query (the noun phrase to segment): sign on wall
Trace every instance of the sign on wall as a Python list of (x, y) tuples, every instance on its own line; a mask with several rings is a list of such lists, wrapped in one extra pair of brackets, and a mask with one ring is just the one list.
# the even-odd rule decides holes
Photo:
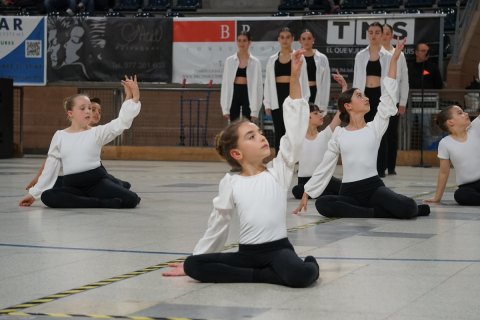
[(145, 82), (171, 82), (172, 58), (172, 19), (148, 19), (95, 17), (86, 19), (69, 17), (48, 17), (48, 81), (118, 81), (126, 75), (136, 74), (139, 80)]
[(174, 20), (173, 55), (173, 82), (180, 83), (185, 79), (187, 83), (208, 83), (211, 79), (215, 83), (221, 83), (224, 62), (227, 57), (236, 53), (236, 35), (241, 31), (250, 31), (253, 41), (250, 49), (251, 53), (261, 60), (264, 72), (268, 57), (277, 53), (279, 49), (277, 41), (278, 32), (284, 27), (289, 27), (295, 36), (294, 49), (299, 48), (298, 38), (303, 29), (309, 29), (315, 37), (315, 48), (326, 55), (329, 59), (331, 71), (339, 70), (350, 83), (353, 77), (354, 60), (356, 53), (368, 45), (367, 32), (369, 23), (376, 22), (392, 24), (394, 37), (407, 38), (407, 45), (404, 52), (408, 60), (414, 53), (414, 45), (420, 41), (429, 43), (433, 53), (441, 55), (443, 50), (440, 46), (441, 15), (406, 15), (401, 17), (385, 15), (364, 17), (360, 16), (294, 17), (235, 18), (228, 19), (222, 18), (179, 18)]
[(15, 86), (28, 85), (45, 85), (46, 81), (45, 39), (46, 37), (46, 30), (45, 17), (2, 16), (0, 16), (0, 77), (13, 79)]

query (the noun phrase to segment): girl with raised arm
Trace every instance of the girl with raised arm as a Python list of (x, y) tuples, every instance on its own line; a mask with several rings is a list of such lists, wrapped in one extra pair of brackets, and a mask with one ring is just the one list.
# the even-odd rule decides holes
[[(164, 273), (165, 276), (187, 275), (201, 282), (228, 283), (236, 282), (277, 284), (292, 287), (307, 287), (316, 281), (319, 276), (319, 267), (314, 257), (308, 256), (302, 261), (297, 255), (287, 237), (286, 216), (287, 194), (301, 147), (308, 125), (308, 102), (301, 98), (300, 86), (298, 82), (302, 61), (302, 50), (292, 54), (290, 92), (283, 105), (283, 111), (285, 115), (286, 135), (282, 137), (280, 152), (268, 167), (262, 161), (270, 155), (268, 141), (255, 124), (245, 120), (232, 123), (220, 133), (217, 139), (217, 151), (232, 166), (241, 168), (240, 174), (236, 175), (227, 174), (220, 182), (218, 195), (213, 201), (214, 208), (209, 219), (208, 228), (203, 237), (197, 244), (192, 255), (187, 258), (184, 264), (175, 265), (173, 270)], [(221, 253), (227, 239), (230, 222), (233, 214), (238, 215), (240, 224), (239, 252)]]
[(397, 113), (396, 98), (397, 83), (396, 78), (397, 61), (404, 46), (406, 39), (398, 42), (397, 48), (390, 62), (388, 74), (383, 81), (385, 91), (380, 100), (377, 113), (371, 122), (365, 122), (365, 114), (370, 111), (369, 100), (360, 89), (352, 88), (340, 94), (338, 102), (341, 119), (347, 123), (347, 127), (337, 127), (328, 145), (328, 149), (321, 164), (317, 168), (312, 177), (305, 186), (305, 192), (299, 207), (295, 209), (293, 213), (299, 213), (302, 209), (306, 209), (308, 197), (316, 198), (326, 187), (335, 169), (340, 154), (342, 159), (343, 175), (339, 196), (329, 195), (319, 197), (315, 204), (319, 214), (329, 217), (370, 218), (389, 218), (408, 219), (423, 215), (428, 215), (430, 211), (428, 205), (419, 205), (412, 199), (394, 192), (386, 187), (378, 175), (376, 168), (376, 160), (378, 147), (389, 122), (389, 117)]

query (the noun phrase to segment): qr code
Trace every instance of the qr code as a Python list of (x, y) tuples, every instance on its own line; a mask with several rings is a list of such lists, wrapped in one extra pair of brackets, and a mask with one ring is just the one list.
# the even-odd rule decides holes
[(25, 43), (25, 57), (28, 58), (42, 58), (42, 41), (40, 40), (26, 40)]

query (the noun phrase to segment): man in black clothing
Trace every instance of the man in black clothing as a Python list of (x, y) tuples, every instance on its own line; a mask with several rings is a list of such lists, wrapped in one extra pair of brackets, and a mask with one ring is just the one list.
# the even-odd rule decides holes
[(423, 89), (439, 89), (443, 88), (443, 82), (439, 68), (435, 63), (429, 60), (429, 46), (425, 43), (420, 43), (416, 45), (415, 54), (415, 61), (413, 61), (408, 65), (409, 77), (409, 85), (411, 89), (422, 89), (422, 72), (423, 74)]
[[(425, 43), (417, 43), (415, 50), (415, 61), (408, 63), (409, 85), (410, 89), (422, 89), (422, 81), (423, 83), (423, 89), (443, 89), (443, 80), (438, 66), (429, 59), (429, 46)], [(432, 132), (431, 134), (432, 120), (431, 113), (429, 111), (423, 115), (423, 126), (421, 139), (424, 148), (428, 148), (432, 141)]]

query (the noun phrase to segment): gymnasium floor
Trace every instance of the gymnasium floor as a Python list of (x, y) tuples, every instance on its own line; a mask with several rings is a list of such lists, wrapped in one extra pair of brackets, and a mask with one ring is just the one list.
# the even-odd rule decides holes
[[(287, 215), (290, 238), (300, 256), (311, 255), (317, 257), (321, 270), (320, 280), (308, 289), (293, 289), (269, 284), (200, 284), (186, 277), (166, 278), (161, 276), (165, 264), (190, 254), (196, 242), (203, 234), (219, 181), (228, 167), (223, 163), (116, 161), (105, 161), (104, 165), (114, 175), (132, 183), (132, 190), (137, 191), (142, 199), (140, 206), (132, 210), (71, 209), (67, 210), (48, 209), (39, 201), (29, 208), (19, 208), (16, 203), (25, 193), (25, 185), (34, 175), (43, 160), (39, 158), (0, 159), (0, 319), (94, 318), (147, 319), (181, 318), (198, 319), (376, 319), (403, 320), (450, 319), (480, 319), (480, 207), (458, 207), (453, 200), (453, 175), (442, 205), (432, 206), (431, 216), (409, 221), (401, 221), (381, 219), (347, 219), (329, 220), (318, 215), (311, 200), (308, 212), (299, 216)], [(383, 180), (396, 191), (419, 199), (429, 197), (435, 189), (437, 168), (398, 167), (398, 176), (389, 176)], [(228, 244), (236, 244), (237, 224), (232, 228)], [(287, 208), (293, 209), (298, 202), (290, 197)]]

